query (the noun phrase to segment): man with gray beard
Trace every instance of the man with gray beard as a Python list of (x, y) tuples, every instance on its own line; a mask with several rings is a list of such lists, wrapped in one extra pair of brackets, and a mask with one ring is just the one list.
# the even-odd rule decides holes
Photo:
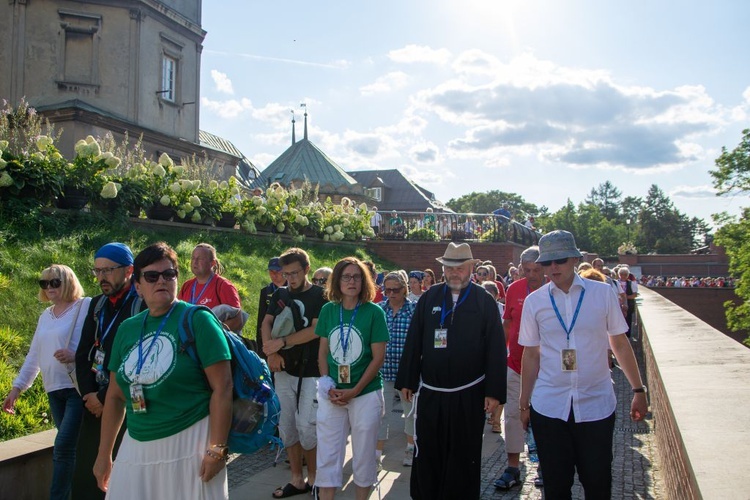
[(407, 401), (414, 399), (415, 434), (415, 452), (411, 476), (410, 494), (413, 499), (431, 499), (478, 498), (480, 493), (481, 471), (481, 453), (485, 415), (506, 401), (506, 344), (497, 306), (492, 296), (480, 286), (471, 282), (474, 259), (468, 244), (450, 243), (443, 256), (437, 259), (443, 266), (446, 282), (431, 287), (420, 299), (410, 325), (395, 384)]

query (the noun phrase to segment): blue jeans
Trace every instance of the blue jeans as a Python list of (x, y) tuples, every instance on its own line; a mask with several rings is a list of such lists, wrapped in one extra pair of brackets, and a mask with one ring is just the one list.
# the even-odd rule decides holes
[(83, 412), (83, 401), (75, 389), (69, 388), (50, 392), (48, 396), (52, 416), (56, 427), (58, 431), (55, 440), (53, 452), (53, 472), (50, 493), (50, 500), (68, 500), (70, 496), (73, 474), (75, 466), (75, 453)]

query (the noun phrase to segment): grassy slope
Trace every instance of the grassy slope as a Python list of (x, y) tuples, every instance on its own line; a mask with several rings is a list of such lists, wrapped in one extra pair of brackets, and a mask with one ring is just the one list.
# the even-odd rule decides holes
[[(208, 231), (198, 226), (193, 230), (170, 228), (157, 230), (119, 220), (102, 219), (90, 214), (58, 215), (41, 215), (33, 213), (11, 217), (0, 208), (0, 397), (4, 398), (10, 389), (12, 381), (23, 362), (40, 314), (47, 305), (37, 300), (39, 272), (52, 263), (66, 264), (75, 271), (89, 297), (101, 293), (91, 271), (95, 249), (110, 241), (126, 242), (135, 252), (151, 243), (164, 240), (177, 250), (180, 260), (180, 282), (190, 277), (189, 266), (190, 255), (195, 244), (204, 241), (214, 245), (226, 270), (224, 275), (237, 286), (244, 310), (251, 314), (244, 332), (245, 336), (254, 338), (258, 303), (258, 291), (269, 282), (266, 268), (268, 259), (279, 254), (291, 245), (277, 237), (263, 237), (244, 233)], [(0, 414), (0, 441), (52, 427), (47, 400), (39, 377), (32, 388), (19, 398), (16, 416)], [(310, 254), (312, 270), (325, 265), (332, 267), (338, 259), (350, 255), (369, 260), (363, 247), (346, 244), (338, 246), (318, 245), (305, 241), (298, 244)]]

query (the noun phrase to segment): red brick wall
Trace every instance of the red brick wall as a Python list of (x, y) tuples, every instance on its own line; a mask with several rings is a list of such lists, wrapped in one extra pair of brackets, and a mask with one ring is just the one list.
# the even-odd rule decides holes
[(748, 331), (732, 332), (728, 330), (723, 303), (727, 301), (732, 301), (736, 304), (742, 304), (741, 298), (737, 297), (732, 288), (691, 288), (669, 287), (653, 287), (651, 289), (721, 332), (739, 342), (743, 341), (747, 337)]
[(632, 255), (619, 255), (619, 261), (630, 266), (640, 266), (642, 274), (648, 275), (671, 276), (726, 276), (728, 272), (728, 258), (722, 248), (715, 248), (715, 253), (707, 254), (677, 254), (655, 255), (642, 254)]
[(656, 431), (655, 435), (661, 463), (660, 470), (664, 483), (668, 499), (690, 500), (702, 498), (682, 437), (669, 401), (669, 397), (661, 378), (648, 337), (648, 333), (643, 326), (643, 322), (638, 321), (642, 343), (649, 390), (649, 398)]
[[(448, 242), (429, 242), (407, 241), (377, 240), (365, 241), (366, 249), (379, 257), (393, 262), (406, 271), (429, 268), (438, 273), (440, 265), (435, 259), (442, 256), (448, 246)], [(502, 275), (507, 271), (508, 262), (519, 262), (521, 253), (526, 247), (513, 243), (482, 243), (471, 246), (474, 258), (492, 261), (498, 273)]]

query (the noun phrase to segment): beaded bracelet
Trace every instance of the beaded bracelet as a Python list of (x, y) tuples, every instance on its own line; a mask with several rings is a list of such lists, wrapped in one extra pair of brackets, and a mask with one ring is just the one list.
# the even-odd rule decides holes
[(227, 462), (229, 457), (224, 457), (210, 449), (207, 449), (205, 454), (212, 458), (217, 460)]

